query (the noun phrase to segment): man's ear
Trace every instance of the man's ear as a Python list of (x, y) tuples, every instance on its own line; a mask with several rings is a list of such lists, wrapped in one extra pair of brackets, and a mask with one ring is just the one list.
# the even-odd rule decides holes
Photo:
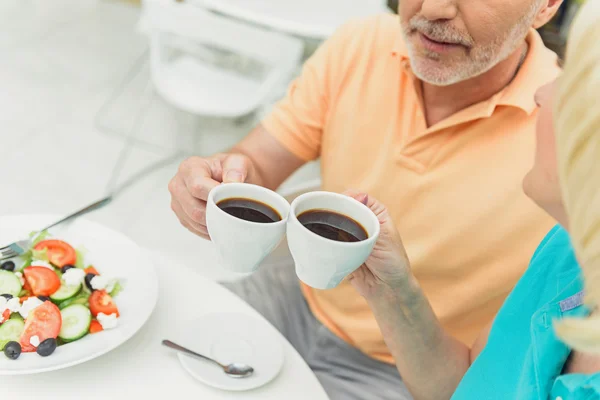
[(549, 22), (554, 16), (563, 2), (563, 0), (543, 0), (543, 4), (536, 16), (533, 23), (533, 28), (537, 29)]

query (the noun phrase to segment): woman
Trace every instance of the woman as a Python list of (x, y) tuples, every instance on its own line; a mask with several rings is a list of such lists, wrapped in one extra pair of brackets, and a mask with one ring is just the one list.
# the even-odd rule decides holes
[[(537, 131), (537, 148), (534, 166), (524, 181), (525, 193), (559, 222), (540, 244), (526, 272), (509, 296), (490, 327), (483, 332), (471, 349), (444, 333), (412, 274), (401, 240), (384, 207), (375, 200), (359, 194), (353, 196), (369, 205), (379, 217), (382, 229), (380, 238), (370, 259), (350, 277), (352, 284), (366, 298), (376, 317), (388, 346), (397, 361), (398, 370), (415, 399), (452, 399), (456, 400), (489, 399), (600, 399), (600, 357), (588, 352), (600, 352), (600, 315), (587, 316), (600, 299), (600, 106), (596, 104), (600, 97), (600, 1), (588, 0), (574, 24), (569, 43), (564, 74), (558, 81), (539, 90), (535, 98), (540, 107)], [(582, 273), (577, 261), (581, 262), (586, 280), (588, 309), (584, 304)], [(553, 113), (555, 117), (556, 138), (553, 127)]]

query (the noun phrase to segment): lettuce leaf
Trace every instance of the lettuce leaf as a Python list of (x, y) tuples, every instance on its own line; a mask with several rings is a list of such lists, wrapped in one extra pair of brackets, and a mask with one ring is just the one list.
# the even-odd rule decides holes
[(39, 233), (34, 231), (30, 233), (29, 237), (32, 239), (35, 237), (34, 241), (33, 239), (32, 247), (34, 247), (40, 242), (47, 239), (50, 235), (48, 231), (44, 231), (40, 232)]
[(39, 260), (48, 262), (49, 260), (47, 253), (47, 249), (39, 250), (31, 249), (31, 259), (34, 260)]
[(84, 269), (86, 268), (84, 262), (85, 257), (86, 249), (82, 248), (77, 248), (76, 250), (75, 248), (76, 254), (76, 262), (75, 267), (77, 268)]
[(120, 281), (117, 281), (114, 286), (112, 291), (109, 293), (112, 298), (116, 297), (121, 291), (122, 293), (123, 288), (119, 282)]

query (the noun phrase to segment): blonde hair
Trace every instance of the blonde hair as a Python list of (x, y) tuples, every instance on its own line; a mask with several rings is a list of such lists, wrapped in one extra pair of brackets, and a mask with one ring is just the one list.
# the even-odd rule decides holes
[[(600, 0), (587, 0), (575, 20), (570, 33), (565, 65), (563, 74), (559, 81), (554, 113), (557, 139), (558, 166), (564, 202), (569, 220), (569, 229), (576, 254), (582, 268), (585, 281), (585, 302), (592, 310), (600, 304)], [(592, 313), (591, 317), (578, 319), (572, 318), (556, 323), (556, 332), (568, 345), (579, 351), (600, 353), (600, 313)]]

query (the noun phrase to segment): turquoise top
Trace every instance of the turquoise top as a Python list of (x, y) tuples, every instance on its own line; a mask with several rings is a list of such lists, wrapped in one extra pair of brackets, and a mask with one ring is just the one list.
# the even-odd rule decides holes
[(527, 270), (508, 297), (494, 320), (487, 344), (464, 376), (451, 400), (494, 400), (548, 400), (583, 400), (600, 399), (600, 373), (590, 375), (582, 374), (561, 374), (571, 350), (554, 335), (553, 321), (566, 317), (587, 315), (589, 311), (583, 304), (583, 284), (580, 272), (568, 234), (565, 230), (557, 226), (551, 230), (538, 247)]

